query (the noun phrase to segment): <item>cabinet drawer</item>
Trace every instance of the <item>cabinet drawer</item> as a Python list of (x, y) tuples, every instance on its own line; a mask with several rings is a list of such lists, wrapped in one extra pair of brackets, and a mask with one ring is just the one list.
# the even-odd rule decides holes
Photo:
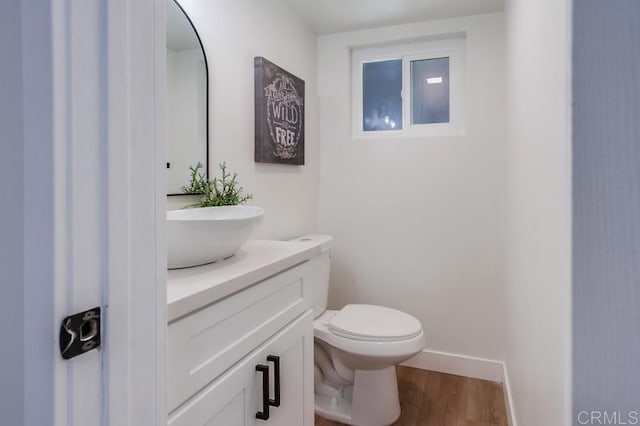
[(301, 264), (221, 300), (190, 315), (169, 324), (168, 331), (168, 389), (168, 408), (171, 412), (251, 351), (312, 306), (312, 291), (309, 275), (309, 262)]
[[(238, 363), (173, 413), (169, 418), (169, 426), (251, 426), (260, 425), (285, 426), (313, 426), (313, 338), (312, 311), (308, 312), (286, 327)], [(269, 366), (269, 379), (270, 383), (269, 398), (275, 398), (274, 382), (275, 376), (271, 363), (266, 359), (270, 355), (279, 356), (280, 373), (278, 378), (280, 386), (280, 406), (269, 408), (269, 419), (265, 421), (256, 419), (256, 411), (263, 411), (262, 375), (255, 370), (258, 364)]]

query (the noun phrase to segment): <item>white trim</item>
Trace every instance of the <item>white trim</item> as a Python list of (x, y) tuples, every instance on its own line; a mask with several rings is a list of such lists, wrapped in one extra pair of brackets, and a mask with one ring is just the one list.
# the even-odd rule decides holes
[(503, 392), (507, 417), (507, 421), (509, 426), (517, 426), (514, 407), (513, 400), (510, 383), (506, 364), (503, 363)]
[(166, 229), (166, 192), (167, 186), (166, 163), (167, 159), (166, 140), (166, 6), (165, 0), (155, 0), (153, 33), (154, 47), (154, 73), (155, 77), (154, 106), (155, 124), (154, 139), (153, 143), (155, 156), (154, 160), (155, 177), (154, 181), (155, 207), (155, 221), (154, 225), (155, 233), (155, 313), (155, 367), (156, 383), (154, 396), (156, 424), (163, 425), (167, 422), (166, 384), (167, 380), (166, 366), (167, 362), (167, 337), (168, 331), (167, 322), (167, 252)]
[[(109, 280), (106, 284), (105, 296), (107, 307), (105, 311), (105, 366), (107, 381), (105, 392), (106, 408), (104, 423), (128, 425), (131, 414), (131, 387), (129, 383), (131, 371), (130, 356), (127, 349), (116, 349), (120, 346), (127, 346), (131, 339), (129, 304), (128, 299), (129, 263), (128, 230), (129, 226), (128, 203), (129, 194), (127, 188), (130, 177), (129, 167), (121, 167), (121, 173), (113, 173), (113, 164), (129, 164), (128, 139), (130, 129), (128, 103), (128, 86), (125, 77), (119, 71), (128, 68), (127, 45), (130, 32), (128, 22), (128, 10), (122, 0), (108, 2), (106, 6), (108, 39), (107, 48), (107, 68), (109, 93), (107, 126), (110, 140), (107, 153), (109, 198), (108, 208), (108, 225), (110, 232), (108, 264)], [(114, 31), (118, 17), (121, 23), (119, 31)]]
[(502, 383), (504, 370), (502, 361), (492, 360), (456, 354), (427, 350), (426, 349), (421, 352), (409, 360), (401, 364), (405, 366), (444, 373), (485, 380)]
[[(24, 338), (24, 426), (114, 425), (123, 426), (165, 424), (166, 257), (164, 231), (164, 104), (165, 0), (90, 2), (24, 0), (20, 2), (21, 31), (24, 150), (23, 184), (24, 240)], [(59, 328), (62, 317), (95, 306), (102, 306), (103, 348), (64, 362), (59, 354)]]
[(108, 147), (106, 165), (108, 172), (109, 277), (107, 287), (105, 365), (107, 379), (105, 424), (126, 426), (166, 424), (165, 380), (166, 334), (166, 253), (164, 231), (165, 216), (164, 133), (165, 55), (165, 2), (161, 0), (130, 1), (112, 0), (104, 7), (107, 14), (108, 84)]

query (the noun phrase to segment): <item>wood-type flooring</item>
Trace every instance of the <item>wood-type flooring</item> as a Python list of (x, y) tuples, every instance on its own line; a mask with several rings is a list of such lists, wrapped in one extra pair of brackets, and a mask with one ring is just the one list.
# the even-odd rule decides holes
[[(508, 426), (502, 384), (476, 379), (400, 366), (396, 366), (402, 412), (400, 418), (392, 426)], [(342, 424), (315, 416), (315, 426), (342, 426)]]

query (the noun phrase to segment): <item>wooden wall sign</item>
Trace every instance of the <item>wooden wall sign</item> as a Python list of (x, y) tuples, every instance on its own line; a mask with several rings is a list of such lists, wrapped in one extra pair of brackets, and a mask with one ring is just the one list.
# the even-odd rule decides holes
[(295, 165), (304, 165), (304, 107), (305, 85), (304, 81), (262, 57), (256, 57), (254, 61), (255, 83), (255, 161), (262, 163), (275, 163)]

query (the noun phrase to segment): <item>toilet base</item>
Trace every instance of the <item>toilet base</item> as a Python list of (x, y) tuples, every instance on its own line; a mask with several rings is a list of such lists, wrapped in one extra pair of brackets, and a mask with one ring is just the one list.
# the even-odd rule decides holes
[(330, 398), (315, 394), (315, 410), (318, 415), (328, 419), (355, 426), (389, 426), (399, 418), (401, 410), (399, 400), (395, 366), (391, 366), (380, 370), (355, 370), (352, 400), (344, 398)]

